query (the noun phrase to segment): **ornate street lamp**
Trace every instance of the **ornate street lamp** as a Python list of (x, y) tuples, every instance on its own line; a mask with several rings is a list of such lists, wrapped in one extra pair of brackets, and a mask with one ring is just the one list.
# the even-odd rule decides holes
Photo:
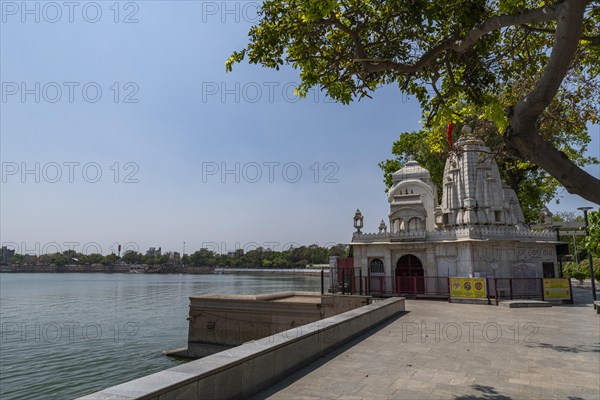
[[(595, 285), (595, 279), (593, 267), (592, 255), (590, 251), (586, 249), (588, 256), (589, 266), (590, 272), (591, 284), (593, 299), (595, 302), (597, 299)], [(589, 235), (588, 222), (588, 211), (594, 207), (580, 207), (577, 209), (583, 211), (584, 215), (586, 235), (587, 236)]]
[(356, 233), (360, 234), (361, 232), (361, 228), (363, 228), (363, 217), (359, 209), (358, 208), (354, 216), (354, 226), (356, 230)]
[(384, 234), (387, 233), (387, 227), (383, 219), (382, 219), (379, 226), (379, 232), (380, 234)]

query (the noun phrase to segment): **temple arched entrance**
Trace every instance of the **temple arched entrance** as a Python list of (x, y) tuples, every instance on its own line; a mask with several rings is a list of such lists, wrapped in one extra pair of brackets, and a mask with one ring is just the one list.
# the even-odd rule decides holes
[(424, 293), (424, 268), (419, 258), (411, 254), (402, 256), (398, 261), (395, 269), (396, 285), (396, 290), (398, 294), (420, 294)]

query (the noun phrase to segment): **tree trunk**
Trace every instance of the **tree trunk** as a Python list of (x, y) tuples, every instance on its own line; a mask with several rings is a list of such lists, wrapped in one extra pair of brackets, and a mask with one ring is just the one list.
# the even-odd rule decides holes
[(600, 205), (600, 180), (589, 174), (575, 164), (562, 152), (555, 148), (538, 133), (534, 126), (529, 132), (516, 131), (511, 134), (506, 135), (505, 141), (518, 152), (520, 156), (534, 163), (545, 170), (559, 182), (569, 193), (576, 194), (587, 200)]

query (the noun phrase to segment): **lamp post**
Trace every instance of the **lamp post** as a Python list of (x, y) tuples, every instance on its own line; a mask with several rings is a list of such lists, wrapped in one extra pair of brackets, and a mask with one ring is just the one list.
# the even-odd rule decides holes
[[(594, 274), (592, 256), (590, 251), (587, 248), (586, 250), (588, 257), (589, 266), (590, 272), (591, 284), (593, 299), (595, 302), (597, 299), (595, 285), (595, 278)], [(580, 207), (577, 209), (583, 211), (585, 224), (586, 236), (590, 235), (589, 234), (588, 212), (593, 207)]]
[(359, 209), (358, 208), (354, 216), (354, 228), (356, 229), (356, 233), (360, 234), (361, 232), (361, 228), (363, 228), (363, 217)]
[(572, 236), (573, 240), (574, 253), (575, 259), (575, 264), (578, 265), (577, 247), (575, 236), (575, 235)]
[[(562, 256), (562, 255), (557, 254), (557, 258), (559, 263), (559, 278), (562, 278), (563, 276)], [(554, 225), (550, 228), (552, 228), (556, 230), (556, 238), (557, 242), (560, 242), (560, 234), (559, 229), (560, 231), (560, 225)], [(557, 250), (558, 248), (558, 243), (557, 245)]]

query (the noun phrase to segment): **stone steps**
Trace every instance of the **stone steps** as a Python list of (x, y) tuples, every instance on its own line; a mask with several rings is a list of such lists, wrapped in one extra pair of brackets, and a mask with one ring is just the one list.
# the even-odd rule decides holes
[(499, 301), (498, 306), (509, 308), (522, 308), (543, 307), (552, 307), (552, 304), (550, 302), (537, 300), (510, 300), (506, 301)]

